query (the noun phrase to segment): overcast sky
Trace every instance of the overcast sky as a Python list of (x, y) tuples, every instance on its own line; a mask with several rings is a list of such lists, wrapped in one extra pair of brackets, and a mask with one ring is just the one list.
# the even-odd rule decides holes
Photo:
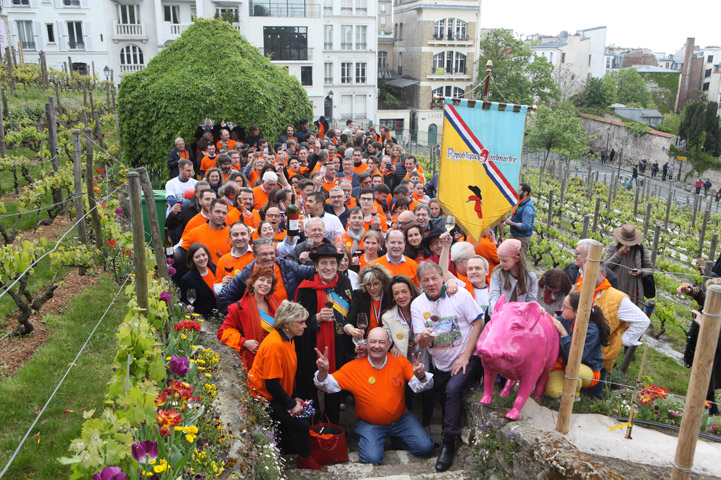
[(565, 29), (571, 34), (578, 30), (600, 26), (607, 26), (606, 44), (632, 48), (648, 48), (655, 52), (672, 53), (682, 48), (687, 37), (695, 37), (695, 44), (702, 47), (721, 44), (721, 29), (713, 27), (721, 16), (721, 2), (717, 0), (685, 0), (678, 2), (663, 0), (652, 2), (633, 0), (578, 1), (565, 0), (481, 0), (481, 28), (509, 28), (524, 35), (535, 33), (554, 35)]

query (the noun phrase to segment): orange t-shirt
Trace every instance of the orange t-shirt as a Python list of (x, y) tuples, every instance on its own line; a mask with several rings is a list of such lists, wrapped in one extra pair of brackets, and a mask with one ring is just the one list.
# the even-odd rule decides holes
[[(229, 139), (227, 144), (228, 148), (229, 151), (234, 149), (234, 147), (237, 142), (233, 139)], [(221, 140), (216, 141), (216, 151), (220, 152), (220, 148), (223, 144)]]
[(351, 197), (349, 201), (345, 203), (346, 206), (349, 210), (357, 206), (357, 200), (353, 197)]
[(267, 203), (269, 194), (263, 190), (262, 185), (253, 188), (254, 200), (254, 209), (259, 210)]
[(257, 210), (253, 210), (248, 214), (247, 209), (243, 208), (243, 213), (238, 207), (234, 207), (230, 209), (226, 221), (226, 223), (229, 227), (235, 223), (240, 221), (250, 228), (255, 230), (260, 225), (261, 219), (259, 212)]
[(189, 220), (185, 227), (181, 236), (183, 239), (187, 234), (189, 232), (195, 228), (207, 222), (208, 218), (203, 215), (202, 213), (198, 213), (193, 217)]
[(260, 400), (274, 400), (266, 387), (266, 380), (278, 379), (281, 386), (288, 396), (292, 396), (297, 366), (297, 358), (294, 344), (290, 341), (283, 340), (278, 330), (274, 329), (263, 341), (258, 349), (254, 362), (247, 376), (247, 382), (251, 395)]
[(211, 253), (211, 262), (216, 263), (226, 254), (230, 252), (232, 247), (229, 237), (229, 229), (227, 226), (220, 230), (214, 230), (206, 223), (191, 230), (183, 240), (182, 247), (187, 251), (193, 243), (201, 243), (205, 245)]
[(386, 365), (381, 369), (374, 368), (366, 356), (351, 361), (332, 374), (341, 389), (351, 392), (355, 399), (355, 411), (356, 417), (373, 425), (387, 425), (398, 420), (407, 410), (405, 402), (405, 385), (414, 375), (411, 363), (405, 358), (401, 356), (394, 358), (387, 353)]
[[(414, 170), (419, 173), (419, 180), (425, 184), (425, 178), (423, 173), (419, 170)], [(408, 172), (404, 177), (404, 179), (406, 179), (410, 178), (410, 173), (412, 173), (413, 172)]]
[(206, 172), (207, 170), (216, 166), (218, 155), (216, 155), (212, 158), (208, 157), (209, 156), (204, 156), (201, 162), (200, 169), (201, 172)]
[(364, 268), (365, 266), (370, 264), (375, 262), (373, 261), (369, 263), (365, 259), (365, 253), (360, 256), (360, 266), (359, 264), (360, 269)]
[[(225, 255), (217, 262), (216, 269), (215, 283), (222, 283), (223, 278), (227, 275), (234, 276), (240, 273), (246, 265), (253, 261), (253, 253), (249, 251), (240, 257), (233, 257), (231, 253)], [(228, 272), (224, 269), (227, 267), (232, 267), (233, 271)]]
[(210, 268), (208, 268), (208, 270), (206, 274), (201, 276), (204, 281), (213, 292), (213, 285), (215, 280), (215, 276)]
[(323, 179), (322, 188), (329, 192), (330, 192), (330, 190), (336, 186), (337, 182), (338, 181), (334, 179), (332, 182), (327, 182), (325, 181), (325, 177), (323, 177)]
[(490, 284), (490, 280), (493, 269), (498, 265), (500, 261), (497, 255), (497, 247), (494, 242), (492, 242), (488, 236), (483, 236), (475, 248), (475, 253), (485, 258), (489, 264), (488, 273), (486, 279), (486, 283)]
[(416, 277), (416, 273), (418, 265), (415, 261), (405, 256), (403, 256), (405, 260), (397, 265), (390, 264), (387, 258), (387, 254), (372, 262), (372, 264), (379, 264), (385, 267), (393, 276), (398, 275), (406, 275), (419, 287), (419, 283)]
[[(386, 216), (382, 213), (382, 209), (378, 207), (378, 216), (380, 220), (380, 224), (382, 232), (386, 232), (388, 228), (387, 220)], [(367, 232), (371, 229), (373, 222), (373, 218), (371, 218), (371, 220), (366, 222), (365, 220), (364, 223), (364, 228)]]
[(359, 174), (359, 175), (363, 173), (368, 169), (368, 165), (366, 163), (362, 162), (361, 165), (357, 166), (354, 165), (354, 173)]

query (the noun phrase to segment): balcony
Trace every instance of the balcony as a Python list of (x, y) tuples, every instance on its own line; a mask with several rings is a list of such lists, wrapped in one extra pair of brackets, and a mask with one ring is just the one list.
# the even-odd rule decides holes
[(315, 4), (295, 5), (284, 2), (280, 2), (276, 0), (256, 0), (250, 2), (249, 7), (250, 17), (295, 17), (316, 18), (320, 18), (320, 4)]
[(434, 67), (427, 77), (428, 80), (471, 80), (471, 75), (468, 74), (466, 70), (461, 71), (457, 72), (450, 71), (446, 71), (446, 69), (441, 67)]
[(258, 49), (261, 54), (270, 58), (271, 62), (285, 63), (292, 62), (303, 62), (307, 63), (312, 61), (313, 48), (307, 48), (303, 49), (299, 48), (291, 50), (278, 52), (277, 50), (265, 49), (261, 47)]
[(242, 24), (239, 22), (234, 22), (230, 24), (234, 27), (233, 28), (240, 32), (242, 32)]
[(136, 24), (124, 24), (113, 21), (113, 41), (124, 40), (140, 40), (144, 43), (147, 39), (147, 37), (144, 23)]
[(128, 74), (134, 73), (143, 69), (146, 66), (143, 64), (134, 64), (122, 65), (121, 63), (120, 68), (120, 72), (121, 76)]
[(443, 46), (447, 45), (472, 47), (473, 43), (468, 36), (457, 37), (453, 35), (439, 35), (434, 34), (432, 39), (428, 41), (428, 46)]

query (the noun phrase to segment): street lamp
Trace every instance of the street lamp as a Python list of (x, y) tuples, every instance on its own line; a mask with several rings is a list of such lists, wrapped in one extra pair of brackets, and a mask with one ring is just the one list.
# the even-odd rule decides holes
[(110, 72), (110, 68), (106, 65), (103, 70), (104, 75), (106, 79), (106, 81), (109, 80)]

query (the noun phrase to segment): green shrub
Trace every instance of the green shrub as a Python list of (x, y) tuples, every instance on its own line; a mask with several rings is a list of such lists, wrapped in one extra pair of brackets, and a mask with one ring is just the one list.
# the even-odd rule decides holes
[(125, 160), (133, 166), (147, 166), (152, 179), (168, 179), (167, 155), (176, 137), (184, 137), (188, 144), (192, 142), (198, 125), (208, 116), (219, 121), (225, 119), (247, 128), (252, 124), (258, 124), (263, 135), (272, 142), (288, 124), (296, 124), (303, 118), (312, 117), (312, 108), (305, 91), (296, 78), (288, 74), (283, 67), (275, 66), (226, 22), (198, 18), (180, 37), (154, 57), (144, 69), (123, 79), (119, 92), (119, 108), (120, 134)]

